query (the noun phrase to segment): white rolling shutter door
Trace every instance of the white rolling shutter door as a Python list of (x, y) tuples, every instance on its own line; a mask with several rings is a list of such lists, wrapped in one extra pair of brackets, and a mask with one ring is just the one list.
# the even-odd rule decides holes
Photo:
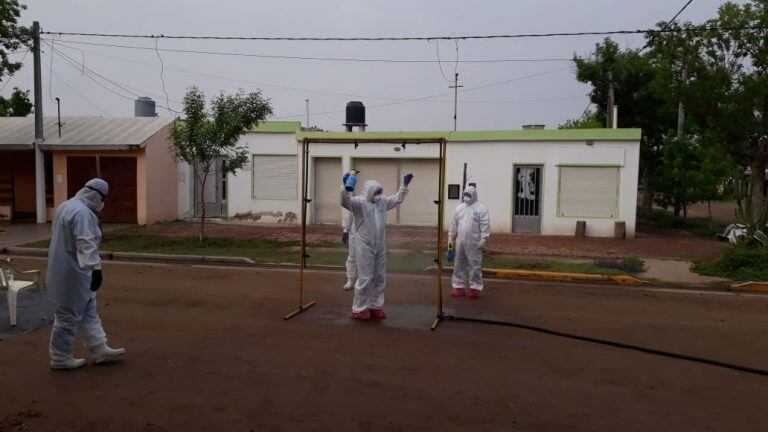
[(298, 174), (297, 157), (294, 155), (254, 155), (253, 160), (252, 172), (253, 178), (253, 197), (256, 199), (267, 199), (294, 200), (298, 198), (298, 185), (299, 181)]
[(314, 193), (313, 200), (311, 204), (314, 209), (314, 224), (329, 224), (338, 225), (341, 223), (342, 211), (339, 192), (340, 191), (342, 174), (343, 174), (341, 158), (313, 158), (314, 170)]
[(566, 217), (593, 217), (614, 218), (618, 216), (619, 167), (574, 167), (560, 166), (560, 190), (558, 206), (558, 215)]
[(405, 202), (399, 208), (400, 224), (404, 225), (427, 226), (437, 226), (437, 206), (433, 203), (438, 197), (438, 179), (439, 165), (436, 159), (411, 159), (401, 161), (401, 175), (408, 173), (413, 173), (415, 177), (409, 188), (410, 190)]

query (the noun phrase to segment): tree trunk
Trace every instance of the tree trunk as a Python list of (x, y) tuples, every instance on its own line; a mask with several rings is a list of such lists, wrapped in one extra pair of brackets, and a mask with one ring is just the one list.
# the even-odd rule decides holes
[(760, 143), (756, 149), (752, 161), (751, 168), (750, 185), (753, 208), (753, 216), (756, 220), (760, 215), (760, 213), (764, 207), (766, 197), (765, 184), (765, 172), (768, 162), (766, 155), (766, 151), (767, 143)]
[(205, 222), (206, 214), (205, 191), (205, 187), (207, 180), (208, 173), (208, 169), (206, 168), (203, 174), (201, 182), (201, 195), (200, 193), (201, 217), (199, 240), (203, 244), (205, 241)]
[(681, 211), (681, 207), (679, 204), (675, 203), (673, 207), (674, 209), (674, 214), (675, 218), (679, 218), (680, 216)]
[(650, 188), (650, 182), (648, 173), (644, 170), (643, 180), (642, 178), (643, 185), (644, 195), (643, 193), (642, 210), (644, 214), (650, 214), (653, 210), (653, 194)]
[(711, 200), (707, 200), (708, 210), (708, 218), (711, 222), (712, 218), (712, 213), (711, 204)]

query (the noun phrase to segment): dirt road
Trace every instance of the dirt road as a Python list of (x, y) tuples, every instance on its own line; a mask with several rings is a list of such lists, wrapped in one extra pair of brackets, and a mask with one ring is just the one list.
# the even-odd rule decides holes
[[(391, 276), (388, 303), (389, 320), (379, 323), (354, 323), (345, 318), (351, 295), (341, 291), (342, 273), (312, 273), (308, 279), (308, 297), (319, 302), (314, 309), (286, 323), (281, 317), (296, 305), (296, 272), (253, 269), (232, 269), (109, 263), (104, 270), (105, 283), (100, 294), (102, 316), (112, 343), (130, 350), (121, 363), (58, 374), (47, 370), (48, 328), (0, 342), (0, 430), (148, 431), (215, 430), (238, 431), (543, 431), (646, 430), (749, 431), (764, 430), (768, 416), (768, 378), (725, 369), (504, 327), (446, 322), (430, 333), (434, 279), (405, 276)], [(580, 287), (492, 282), (481, 301), (448, 301), (448, 308), (455, 314), (511, 320), (768, 369), (768, 297), (636, 290), (612, 287)], [(22, 265), (43, 267), (43, 261), (26, 261)]]

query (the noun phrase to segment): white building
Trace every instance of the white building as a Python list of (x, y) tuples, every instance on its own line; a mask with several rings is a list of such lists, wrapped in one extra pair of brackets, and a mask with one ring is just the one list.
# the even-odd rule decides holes
[(384, 185), (385, 193), (395, 191), (406, 173), (414, 173), (415, 177), (408, 200), (399, 210), (387, 213), (390, 224), (435, 226), (437, 217), (439, 145), (435, 143), (409, 144), (403, 146), (398, 140), (444, 138), (446, 142), (445, 222), (449, 223), (454, 207), (460, 203), (460, 190), (464, 182), (477, 185), (480, 200), (489, 208), (493, 231), (505, 233), (537, 233), (549, 235), (574, 235), (577, 221), (586, 221), (587, 236), (613, 237), (615, 222), (625, 222), (627, 238), (633, 238), (635, 233), (640, 129), (592, 129), (431, 132), (301, 132), (300, 122), (267, 122), (241, 137), (241, 144), (248, 147), (252, 155), (252, 165), (226, 179), (226, 214), (231, 217), (274, 223), (299, 223), (301, 204), (301, 149), (303, 139), (346, 140), (388, 140), (381, 143), (310, 143), (308, 170), (309, 223), (339, 225), (342, 213), (338, 198), (342, 174), (353, 167), (361, 171), (361, 180), (376, 179)]

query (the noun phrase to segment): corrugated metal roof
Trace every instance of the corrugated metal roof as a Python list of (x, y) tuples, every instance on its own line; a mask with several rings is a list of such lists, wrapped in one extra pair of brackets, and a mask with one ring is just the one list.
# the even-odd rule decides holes
[[(56, 117), (45, 117), (43, 122), (45, 140), (42, 148), (48, 150), (64, 149), (93, 150), (123, 150), (141, 148), (143, 143), (154, 134), (173, 121), (169, 118), (151, 117), (104, 118), (98, 117), (62, 117), (61, 137), (59, 137)], [(27, 117), (0, 117), (0, 149), (25, 148), (33, 149), (34, 140), (34, 116)]]

